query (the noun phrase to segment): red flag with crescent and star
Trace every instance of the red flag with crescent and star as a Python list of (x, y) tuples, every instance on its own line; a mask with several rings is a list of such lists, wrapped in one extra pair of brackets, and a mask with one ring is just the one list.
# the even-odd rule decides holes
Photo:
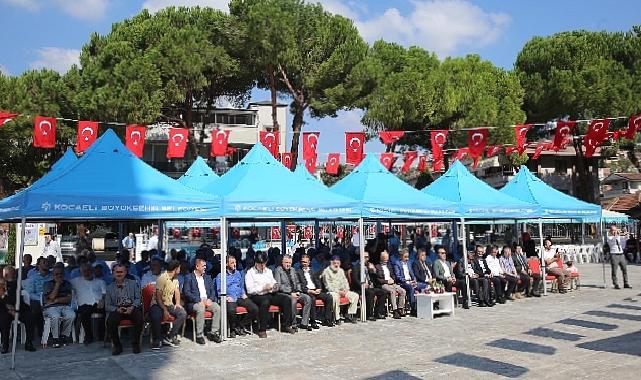
[(401, 138), (403, 137), (405, 132), (403, 131), (381, 131), (380, 133), (379, 131), (379, 136), (384, 145), (390, 145), (396, 142)]
[(365, 132), (345, 132), (346, 142), (346, 163), (354, 165), (358, 165), (362, 161), (363, 157), (365, 138)]
[(531, 124), (527, 124), (523, 125), (515, 125), (514, 129), (516, 140), (516, 147), (521, 155), (525, 150), (527, 145), (527, 140), (526, 135), (529, 130), (532, 126)]
[(317, 148), (320, 132), (303, 132), (303, 159), (306, 160), (309, 158), (317, 155)]
[(423, 155), (419, 156), (419, 161), (417, 166), (417, 170), (420, 172), (422, 172), (426, 171), (427, 167), (427, 161), (428, 157), (426, 155)]
[(98, 130), (98, 122), (90, 121), (79, 121), (77, 128), (77, 140), (76, 149), (77, 153), (83, 152), (90, 147), (97, 138)]
[(228, 142), (229, 138), (230, 130), (225, 130), (216, 129), (212, 131), (211, 140), (210, 157), (223, 157), (227, 155)]
[(597, 147), (601, 145), (608, 137), (608, 131), (610, 120), (608, 119), (595, 119), (591, 121), (587, 134), (584, 137), (585, 153), (585, 157), (592, 157), (595, 152)]
[(176, 158), (180, 158), (184, 157), (185, 152), (187, 144), (188, 130), (184, 128), (170, 128), (168, 135), (168, 141), (166, 155), (167, 159)]
[(317, 156), (316, 155), (308, 157), (305, 161), (305, 165), (310, 174), (314, 174), (316, 167), (317, 160)]
[(290, 152), (280, 153), (280, 161), (287, 169), (291, 170), (292, 164), (292, 153)]
[(486, 157), (491, 157), (495, 156), (500, 152), (501, 146), (493, 145), (489, 146), (487, 146), (486, 151)]
[(18, 114), (14, 113), (0, 112), (0, 127), (8, 123), (18, 116)]
[(139, 124), (129, 124), (126, 128), (126, 147), (135, 155), (139, 158), (143, 156), (145, 140), (146, 132), (146, 126)]
[(432, 150), (432, 156), (434, 161), (443, 160), (443, 148), (446, 143), (448, 134), (448, 130), (435, 130), (430, 132), (430, 138)]
[(387, 170), (391, 169), (396, 159), (394, 153), (392, 152), (386, 152), (381, 154), (379, 159), (381, 163)]
[(408, 151), (404, 152), (404, 163), (401, 170), (404, 174), (405, 173), (409, 172), (411, 166), (415, 159), (417, 158), (418, 154), (416, 151)]
[(333, 175), (337, 175), (340, 163), (340, 153), (329, 153), (325, 168), (327, 173)]
[(563, 148), (567, 145), (567, 138), (571, 135), (574, 128), (576, 124), (576, 121), (556, 121), (556, 127), (555, 134), (552, 146), (553, 150), (557, 151)]
[[(625, 130), (625, 134), (623, 135), (620, 134), (619, 137), (623, 136), (624, 137), (628, 139), (634, 139), (636, 132), (640, 130), (641, 128), (641, 115), (636, 115), (634, 116), (630, 116), (628, 124), (628, 128)], [(1, 120), (0, 123), (1, 125)]]
[(487, 138), (489, 134), (489, 130), (485, 128), (480, 129), (474, 129), (468, 131), (468, 147), (469, 155), (473, 158), (477, 158), (482, 156), (484, 151), (487, 144)]
[(260, 140), (261, 144), (267, 148), (270, 152), (274, 158), (278, 159), (279, 155), (279, 146), (276, 132), (268, 131), (260, 131)]
[(34, 123), (34, 134), (33, 143), (34, 147), (49, 148), (54, 148), (56, 140), (56, 118), (50, 117), (36, 116)]

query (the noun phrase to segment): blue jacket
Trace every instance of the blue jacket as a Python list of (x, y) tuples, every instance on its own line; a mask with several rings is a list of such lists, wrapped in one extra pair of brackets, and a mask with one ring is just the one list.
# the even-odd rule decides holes
[[(232, 298), (234, 302), (235, 302), (245, 294), (245, 287), (244, 276), (242, 272), (237, 270), (232, 274), (228, 273), (226, 278), (227, 284), (226, 295)], [(218, 274), (215, 279), (215, 284), (216, 294), (219, 295), (223, 293), (221, 287), (221, 274)]]
[(185, 303), (192, 304), (200, 302), (201, 298), (205, 297), (208, 299), (214, 300), (214, 296), (213, 281), (210, 276), (205, 274), (203, 277), (206, 291), (206, 295), (200, 295), (199, 289), (195, 274), (192, 272), (185, 276), (184, 284), (182, 293), (185, 299)]
[[(394, 266), (394, 269), (397, 283), (402, 284), (406, 282), (405, 277), (402, 266), (402, 261), (398, 261)], [(411, 263), (410, 264), (409, 260), (407, 264), (409, 273), (411, 280), (416, 280), (415, 274), (414, 274)]]

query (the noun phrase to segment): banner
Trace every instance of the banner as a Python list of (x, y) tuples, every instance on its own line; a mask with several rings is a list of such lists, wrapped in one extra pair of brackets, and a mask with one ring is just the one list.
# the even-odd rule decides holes
[(381, 163), (387, 170), (391, 170), (391, 169), (393, 165), (396, 160), (395, 154), (391, 152), (386, 152), (381, 154), (379, 159)]
[(277, 159), (279, 155), (279, 146), (277, 137), (276, 132), (266, 131), (260, 131), (260, 143), (264, 146), (269, 150), (273, 157)]
[(77, 135), (76, 152), (78, 153), (83, 152), (93, 144), (97, 137), (98, 133), (98, 122), (88, 121), (79, 121), (77, 128)]
[(184, 128), (171, 128), (168, 133), (169, 137), (168, 140), (166, 156), (168, 159), (175, 158), (184, 158), (185, 152), (187, 146), (188, 130)]
[(210, 157), (223, 157), (227, 155), (228, 142), (229, 138), (230, 132), (229, 130), (224, 130), (216, 129), (212, 131), (211, 140)]
[(365, 132), (345, 132), (346, 140), (346, 164), (358, 165), (362, 161), (363, 157), (365, 138)]
[(285, 153), (281, 153), (281, 162), (287, 169), (291, 170), (292, 166), (292, 154), (291, 152), (287, 152)]
[(388, 145), (390, 145), (396, 142), (401, 138), (403, 137), (405, 132), (403, 131), (383, 131), (379, 132), (379, 137), (383, 143), (383, 144)]
[(326, 168), (325, 168), (327, 173), (333, 175), (337, 175), (338, 173), (340, 162), (340, 153), (330, 153), (327, 160), (326, 164)]
[(126, 128), (126, 147), (135, 155), (139, 158), (143, 156), (145, 140), (146, 130), (146, 126), (138, 124), (129, 124)]
[(0, 127), (3, 125), (8, 123), (18, 116), (18, 114), (12, 113), (0, 112)]
[(435, 130), (430, 132), (430, 139), (432, 151), (432, 156), (434, 161), (440, 160), (441, 162), (443, 159), (443, 148), (447, 142), (448, 130)]
[(404, 163), (402, 167), (402, 172), (405, 173), (409, 172), (411, 166), (415, 159), (417, 158), (418, 154), (416, 151), (408, 151), (404, 152)]
[(481, 129), (468, 130), (468, 145), (469, 155), (474, 158), (477, 158), (482, 156), (486, 146), (487, 142), (487, 138), (489, 134), (489, 130), (485, 128)]
[(608, 131), (610, 120), (606, 119), (596, 119), (591, 121), (587, 134), (584, 137), (585, 153), (585, 157), (589, 158), (593, 156), (598, 146), (600, 146), (608, 137)]
[(308, 158), (317, 156), (317, 148), (320, 132), (304, 132), (303, 135), (303, 159), (308, 161)]
[(624, 137), (628, 139), (634, 139), (636, 132), (638, 132), (641, 128), (641, 115), (634, 115), (636, 116), (631, 116), (629, 119), (628, 126), (627, 130), (625, 132)]
[(36, 116), (34, 122), (34, 136), (33, 143), (34, 147), (47, 148), (54, 148), (56, 141), (56, 118), (50, 117)]
[(555, 134), (552, 146), (552, 150), (558, 151), (566, 147), (567, 143), (567, 138), (571, 135), (574, 128), (576, 124), (576, 121), (556, 121), (556, 127)]
[(525, 150), (527, 145), (527, 140), (526, 135), (529, 130), (532, 126), (531, 124), (526, 124), (524, 125), (516, 125), (514, 128), (516, 140), (516, 145), (517, 149), (521, 155)]

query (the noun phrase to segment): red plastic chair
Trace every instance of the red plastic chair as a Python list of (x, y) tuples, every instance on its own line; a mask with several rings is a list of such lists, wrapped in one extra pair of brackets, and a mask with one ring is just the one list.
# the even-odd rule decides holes
[[(149, 284), (143, 288), (142, 293), (143, 313), (145, 322), (148, 324), (150, 323), (149, 314), (150, 309), (152, 305), (152, 300), (155, 295), (156, 288), (154, 284)], [(168, 319), (164, 319), (160, 324), (167, 324), (171, 330), (174, 320), (175, 322), (175, 317), (171, 314)], [(154, 340), (151, 333), (150, 336), (150, 343)]]

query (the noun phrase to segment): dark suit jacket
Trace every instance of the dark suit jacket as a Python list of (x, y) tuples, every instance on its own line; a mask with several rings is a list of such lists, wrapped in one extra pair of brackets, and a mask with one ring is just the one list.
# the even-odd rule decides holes
[(430, 277), (434, 279), (434, 273), (432, 268), (430, 264), (426, 260), (425, 264), (425, 268), (422, 266), (420, 261), (417, 260), (412, 263), (412, 270), (418, 282), (425, 283), (426, 273), (428, 271), (429, 271)]
[[(358, 264), (353, 267), (351, 274), (352, 278), (351, 285), (351, 290), (359, 294), (361, 293), (361, 268), (360, 263), (356, 263)], [(376, 268), (370, 269), (366, 267), (367, 272), (365, 278), (366, 283), (368, 283), (373, 287), (377, 285), (376, 272)]]
[[(395, 274), (397, 283), (402, 284), (406, 282), (402, 267), (402, 262), (400, 261), (396, 263), (395, 268)], [(416, 277), (414, 272), (413, 272), (411, 264), (408, 262), (407, 264), (410, 277), (410, 280), (415, 281), (416, 281)]]
[(205, 274), (203, 277), (206, 291), (207, 295), (201, 295), (199, 291), (198, 285), (195, 274), (193, 272), (188, 274), (185, 278), (183, 288), (183, 295), (186, 304), (192, 304), (199, 303), (202, 297), (205, 297), (209, 299), (214, 300), (214, 291), (213, 287), (214, 283), (211, 277)]
[[(377, 282), (379, 287), (386, 284), (383, 268), (383, 264), (378, 264), (375, 266), (376, 270), (376, 276)], [(390, 261), (388, 261), (386, 265), (389, 271), (390, 276), (392, 280), (396, 283), (396, 278), (394, 269)]]
[(489, 268), (485, 259), (481, 259), (482, 265), (480, 264), (478, 259), (475, 259), (472, 264), (472, 268), (473, 268), (475, 273), (479, 275), (480, 277), (484, 277), (486, 275), (490, 275), (492, 274), (490, 269)]
[[(304, 273), (302, 269), (297, 269), (295, 272), (298, 277), (302, 291), (303, 293), (307, 293), (309, 290), (307, 286), (307, 281), (305, 277)], [(320, 272), (315, 272), (310, 268), (311, 273), (310, 273), (312, 281), (317, 289), (323, 290), (323, 284), (320, 278)]]

